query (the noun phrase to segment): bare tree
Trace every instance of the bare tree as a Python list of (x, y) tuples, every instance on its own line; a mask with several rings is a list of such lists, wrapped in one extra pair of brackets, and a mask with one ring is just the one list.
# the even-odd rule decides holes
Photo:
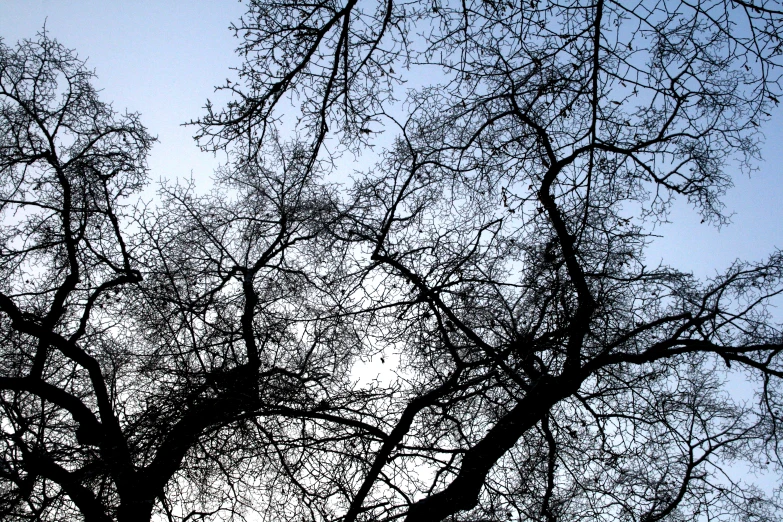
[[(236, 96), (225, 108), (209, 108), (198, 129), (202, 147), (227, 150), (230, 158), (208, 194), (186, 182), (161, 186), (158, 202), (128, 206), (145, 179), (144, 156), (153, 142), (134, 115), (120, 116), (98, 101), (83, 62), (44, 35), (0, 54), (3, 243), (0, 306), (3, 426), (2, 513), (16, 519), (146, 520), (150, 519), (389, 520), (777, 520), (777, 500), (731, 474), (731, 464), (741, 462), (778, 471), (783, 335), (768, 306), (783, 290), (783, 253), (759, 262), (738, 261), (714, 278), (702, 281), (666, 265), (649, 266), (644, 255), (652, 230), (675, 198), (687, 198), (711, 225), (727, 222), (721, 201), (734, 169), (749, 170), (758, 155), (758, 126), (778, 103), (782, 10), (771, 2), (508, 3), (504, 2), (251, 2), (236, 29), (245, 61), (238, 83), (223, 86)], [(346, 152), (378, 160), (343, 186), (330, 181), (346, 164)], [(752, 403), (731, 396), (727, 383), (739, 377), (757, 389)], [(356, 377), (370, 358), (391, 369), (387, 378), (371, 381)], [(298, 110), (297, 134), (280, 136), (279, 118), (293, 103)]]
[(149, 520), (153, 513), (189, 519), (242, 511), (241, 504), (255, 498), (243, 493), (257, 478), (245, 478), (248, 468), (259, 474), (272, 461), (286, 467), (285, 437), (295, 419), (311, 419), (297, 434), (326, 423), (333, 438), (344, 432), (381, 437), (381, 430), (333, 408), (331, 402), (360, 411), (366, 399), (342, 391), (351, 325), (315, 313), (341, 294), (339, 287), (327, 286), (330, 242), (319, 243), (319, 233), (335, 216), (332, 193), (316, 183), (318, 172), (297, 144), (270, 143), (263, 164), (241, 158), (218, 174), (216, 193), (198, 196), (189, 185), (161, 186), (158, 205), (130, 206), (130, 199), (146, 182), (145, 157), (153, 141), (134, 114), (119, 115), (100, 101), (90, 83), (93, 74), (69, 51), (44, 34), (15, 48), (1, 47), (0, 63), (2, 208), (2, 377), (3, 438), (2, 514), (13, 519)]
[(23, 42), (15, 48), (0, 47), (0, 154), (2, 226), (2, 293), (0, 297), (2, 328), (3, 485), (3, 512), (25, 518), (44, 519), (49, 512), (70, 513), (77, 507), (88, 520), (107, 518), (93, 488), (99, 486), (92, 456), (98, 445), (106, 460), (118, 461), (123, 469), (113, 476), (122, 484), (131, 461), (115, 411), (115, 392), (106, 371), (111, 352), (91, 349), (91, 339), (105, 337), (113, 320), (100, 314), (103, 303), (123, 285), (141, 280), (122, 232), (123, 200), (140, 189), (146, 178), (145, 156), (153, 141), (134, 114), (116, 115), (111, 107), (99, 101), (90, 81), (92, 73), (70, 52), (44, 35), (36, 42)]
[[(351, 186), (350, 223), (335, 234), (356, 244), (353, 270), (380, 284), (366, 297), (378, 329), (372, 344), (400, 354), (406, 402), (383, 445), (359, 467), (360, 478), (347, 498), (346, 520), (404, 517), (408, 520), (471, 519), (693, 519), (697, 513), (741, 519), (771, 516), (775, 508), (724, 475), (725, 463), (740, 457), (764, 466), (776, 457), (781, 336), (765, 305), (780, 291), (781, 253), (759, 263), (737, 262), (723, 275), (704, 282), (666, 266), (648, 267), (644, 255), (652, 224), (664, 218), (674, 197), (686, 197), (710, 224), (726, 223), (720, 197), (731, 184), (731, 170), (747, 171), (758, 154), (758, 126), (778, 103), (782, 11), (775, 3), (604, 2), (326, 2), (311, 4), (257, 1), (236, 28), (246, 62), (239, 74), (246, 82), (230, 86), (238, 101), (202, 119), (201, 137), (206, 148), (223, 148), (248, 131), (260, 139), (275, 126), (278, 110), (298, 103), (300, 126), (310, 132), (313, 154), (349, 149), (367, 152), (380, 130), (397, 134), (375, 164)], [(753, 407), (732, 400), (724, 386), (728, 375), (743, 375), (759, 386)], [(404, 93), (395, 86), (411, 80), (415, 86)], [(371, 304), (384, 303), (385, 319)]]

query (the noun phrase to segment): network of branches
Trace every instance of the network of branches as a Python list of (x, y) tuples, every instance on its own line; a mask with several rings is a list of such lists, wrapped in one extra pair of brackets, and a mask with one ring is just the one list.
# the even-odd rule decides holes
[[(759, 158), (760, 126), (778, 106), (783, 48), (783, 6), (772, 0), (410, 1), (384, 0), (247, 0), (246, 14), (232, 26), (242, 63), (233, 80), (217, 87), (229, 99), (192, 121), (199, 147), (228, 157), (208, 190), (183, 180), (160, 184), (155, 197), (140, 197), (148, 182), (147, 156), (155, 142), (135, 113), (120, 114), (98, 97), (91, 68), (46, 32), (15, 44), (0, 42), (0, 516), (9, 521), (439, 521), (775, 521), (783, 510), (779, 497), (735, 473), (745, 465), (777, 474), (783, 469), (783, 329), (771, 306), (783, 291), (783, 252), (774, 250), (766, 260), (738, 261), (708, 280), (645, 259), (654, 225), (668, 218), (673, 200), (688, 201), (712, 227), (728, 222), (721, 196)], [(729, 384), (738, 382), (752, 392), (739, 399)]]

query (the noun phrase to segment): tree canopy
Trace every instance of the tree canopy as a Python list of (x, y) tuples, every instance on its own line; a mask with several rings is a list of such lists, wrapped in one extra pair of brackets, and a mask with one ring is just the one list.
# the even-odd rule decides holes
[[(160, 184), (153, 199), (139, 197), (148, 182), (147, 156), (155, 141), (134, 113), (121, 114), (97, 96), (93, 72), (70, 50), (45, 33), (14, 45), (0, 44), (0, 512), (8, 520), (144, 521), (148, 520), (421, 521), (775, 521), (782, 502), (735, 474), (737, 462), (780, 473), (783, 399), (783, 330), (772, 306), (783, 290), (783, 252), (772, 249), (768, 259), (736, 262), (708, 280), (645, 259), (655, 225), (667, 219), (673, 201), (684, 198), (713, 227), (728, 223), (722, 197), (736, 175), (749, 172), (759, 158), (760, 126), (779, 104), (783, 6), (767, 0), (553, 2), (344, 0), (304, 2), (248, 0), (246, 13), (233, 27), (243, 61), (235, 79), (218, 87), (230, 100), (191, 121), (200, 147), (227, 154), (208, 191), (184, 179)], [(738, 380), (755, 390), (749, 402), (731, 393)]]

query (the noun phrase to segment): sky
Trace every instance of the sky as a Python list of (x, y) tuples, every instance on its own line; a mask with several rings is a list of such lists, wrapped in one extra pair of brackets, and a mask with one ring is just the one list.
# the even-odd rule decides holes
[[(240, 64), (233, 50), (239, 44), (227, 27), (244, 12), (244, 5), (238, 1), (132, 0), (116, 1), (96, 0), (0, 0), (0, 34), (6, 45), (12, 45), (21, 38), (33, 38), (44, 26), (50, 35), (78, 53), (97, 74), (96, 85), (100, 88), (102, 101), (112, 101), (117, 111), (141, 112), (142, 121), (159, 140), (152, 152), (149, 163), (151, 180), (190, 178), (206, 183), (221, 159), (199, 151), (192, 139), (195, 129), (181, 124), (203, 115), (206, 99), (214, 96), (214, 86), (232, 75), (229, 67)], [(778, 109), (763, 127), (767, 139), (757, 171), (749, 178), (737, 172), (734, 180), (735, 186), (724, 199), (728, 211), (734, 213), (733, 224), (719, 230), (701, 222), (701, 217), (684, 203), (674, 205), (669, 223), (660, 227), (655, 232), (662, 235), (647, 252), (650, 265), (661, 261), (701, 277), (714, 275), (736, 259), (761, 260), (776, 248), (783, 248), (783, 126), (783, 109)], [(783, 299), (776, 314), (783, 322)]]
[(240, 63), (234, 52), (237, 42), (228, 26), (244, 12), (243, 5), (234, 0), (195, 2), (164, 0), (126, 0), (121, 2), (90, 0), (0, 0), (0, 36), (8, 46), (23, 38), (33, 38), (45, 27), (49, 35), (77, 53), (98, 76), (94, 83), (102, 90), (101, 101), (113, 103), (115, 110), (141, 113), (142, 122), (159, 141), (152, 151), (149, 164), (151, 180), (183, 178), (192, 175), (197, 179), (207, 179), (220, 160), (198, 150), (192, 138), (196, 128), (181, 124), (203, 115), (206, 99), (214, 96), (214, 85), (224, 82), (231, 72), (228, 67)]
[[(0, 34), (8, 46), (23, 38), (32, 38), (45, 26), (50, 35), (76, 51), (98, 74), (97, 84), (102, 90), (103, 101), (113, 101), (115, 109), (141, 112), (142, 121), (159, 140), (150, 157), (150, 174), (153, 181), (189, 177), (206, 182), (221, 159), (199, 151), (191, 138), (196, 129), (182, 124), (203, 114), (206, 99), (214, 96), (214, 85), (222, 83), (231, 75), (230, 67), (240, 64), (234, 50), (238, 42), (228, 28), (244, 11), (243, 3), (231, 0), (200, 2), (165, 0), (128, 0), (121, 2), (90, 0), (0, 0)], [(778, 109), (763, 128), (767, 138), (762, 154), (764, 158), (751, 178), (736, 172), (735, 187), (725, 197), (727, 210), (734, 213), (733, 224), (719, 230), (702, 222), (699, 215), (684, 203), (674, 206), (669, 224), (659, 227), (655, 232), (662, 235), (647, 253), (650, 265), (662, 261), (701, 277), (713, 275), (730, 264), (734, 259), (761, 260), (775, 249), (783, 247), (783, 127), (773, 120), (783, 121), (783, 110)]]

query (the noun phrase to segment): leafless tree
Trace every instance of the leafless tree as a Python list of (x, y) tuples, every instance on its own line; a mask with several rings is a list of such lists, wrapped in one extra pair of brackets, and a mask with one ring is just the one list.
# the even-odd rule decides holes
[[(16, 519), (169, 520), (533, 520), (777, 520), (779, 501), (731, 473), (738, 461), (779, 472), (783, 334), (768, 306), (783, 290), (783, 252), (759, 262), (738, 261), (708, 281), (644, 259), (653, 224), (665, 218), (673, 199), (686, 198), (713, 226), (727, 223), (721, 200), (734, 171), (750, 170), (758, 155), (759, 127), (778, 103), (783, 10), (773, 2), (498, 2), (251, 2), (236, 29), (245, 61), (227, 107), (210, 107), (197, 128), (202, 148), (226, 150), (230, 158), (208, 193), (186, 182), (163, 185), (155, 202), (129, 207), (129, 198), (145, 182), (144, 156), (153, 142), (134, 115), (120, 116), (98, 101), (82, 62), (48, 37), (2, 50), (2, 310), (3, 513)], [(728, 383), (744, 378), (757, 394), (747, 403), (731, 395)], [(370, 359), (390, 370), (375, 381), (358, 378)], [(376, 163), (358, 167), (350, 181), (342, 172), (353, 153)], [(297, 110), (295, 133), (283, 137), (282, 113)]]
[(381, 437), (382, 431), (332, 407), (362, 409), (365, 399), (342, 391), (352, 324), (315, 313), (340, 295), (340, 288), (326, 285), (332, 240), (322, 242), (318, 233), (334, 219), (333, 194), (316, 183), (318, 172), (297, 144), (270, 143), (263, 164), (239, 160), (216, 175), (216, 193), (198, 196), (189, 185), (162, 186), (158, 205), (130, 206), (130, 199), (146, 183), (145, 157), (153, 141), (134, 114), (119, 115), (100, 101), (90, 83), (93, 74), (68, 50), (44, 34), (15, 48), (2, 47), (0, 86), (2, 105), (2, 271), (2, 401), (3, 421), (2, 514), (13, 519), (149, 520), (153, 513), (191, 519), (241, 510), (245, 489), (257, 479), (245, 477), (248, 467), (260, 474), (270, 460), (285, 466), (285, 438), (296, 419), (309, 418), (311, 423), (294, 431), (300, 436), (324, 422), (332, 438), (346, 432)]

